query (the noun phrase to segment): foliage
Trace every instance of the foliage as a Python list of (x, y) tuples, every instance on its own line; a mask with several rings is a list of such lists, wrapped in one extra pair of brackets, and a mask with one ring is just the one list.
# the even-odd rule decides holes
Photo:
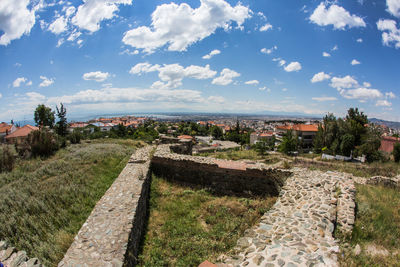
[(74, 129), (72, 133), (68, 136), (68, 138), (72, 145), (73, 144), (79, 144), (82, 138), (82, 133), (78, 129)]
[(0, 148), (0, 172), (11, 171), (14, 167), (16, 158), (16, 154), (15, 150), (13, 150), (12, 146), (6, 145), (1, 145)]
[(42, 128), (42, 129), (34, 131), (31, 132), (28, 136), (26, 141), (30, 148), (33, 157), (41, 156), (46, 157), (53, 155), (59, 148), (59, 145), (56, 138), (54, 134), (48, 130), (44, 128)]
[(393, 155), (394, 157), (394, 161), (398, 163), (400, 160), (400, 143), (396, 143), (395, 145), (394, 143)]
[(292, 152), (296, 151), (298, 147), (297, 136), (293, 134), (292, 130), (288, 130), (286, 134), (283, 136), (282, 141), (282, 142), (279, 147), (279, 151), (286, 154), (290, 154)]
[(214, 125), (214, 126), (211, 127), (211, 134), (215, 139), (220, 140), (223, 138), (223, 130), (219, 127)]
[(53, 128), (55, 119), (55, 115), (54, 111), (52, 111), (50, 107), (47, 107), (43, 104), (39, 104), (41, 105), (38, 105), (34, 113), (34, 119), (37, 126), (42, 127), (48, 127)]
[(57, 116), (59, 119), (59, 120), (56, 124), (56, 130), (58, 135), (64, 137), (66, 136), (68, 132), (67, 129), (68, 127), (66, 115), (66, 109), (62, 103), (60, 103), (60, 110), (56, 105)]
[(38, 257), (45, 266), (57, 266), (79, 230), (91, 212), (93, 208), (125, 166), (128, 159), (133, 152), (135, 146), (129, 145), (120, 145), (107, 138), (107, 144), (95, 143), (70, 146), (57, 152), (54, 156), (46, 159), (38, 158), (20, 161), (12, 172), (0, 173), (0, 237), (15, 246), (17, 250), (25, 250), (28, 255)]
[(196, 189), (182, 186), (168, 182), (160, 178), (153, 176), (150, 194), (150, 212), (147, 232), (144, 238), (142, 252), (139, 256), (139, 266), (197, 266), (206, 259), (216, 261), (217, 257), (233, 248), (245, 230), (256, 224), (259, 218), (272, 206), (276, 199), (275, 197), (255, 199), (250, 199), (227, 196), (217, 197), (202, 189)]

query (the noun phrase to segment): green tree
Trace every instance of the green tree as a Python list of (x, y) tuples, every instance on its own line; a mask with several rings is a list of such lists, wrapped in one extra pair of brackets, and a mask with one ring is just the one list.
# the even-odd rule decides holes
[(60, 110), (56, 105), (57, 116), (59, 119), (59, 120), (56, 124), (56, 126), (57, 134), (64, 137), (66, 136), (68, 132), (67, 130), (68, 124), (67, 126), (66, 109), (61, 102), (60, 105)]
[(220, 140), (223, 136), (223, 132), (221, 128), (217, 126), (216, 127), (215, 125), (211, 127), (211, 134), (215, 139)]
[(54, 111), (52, 111), (50, 107), (47, 107), (43, 104), (39, 104), (36, 109), (34, 113), (34, 119), (37, 126), (42, 127), (49, 126), (47, 127), (53, 128), (55, 119), (55, 115)]
[(396, 143), (394, 146), (393, 152), (394, 160), (395, 162), (399, 162), (400, 160), (400, 143)]
[(279, 151), (284, 152), (282, 153), (289, 154), (297, 150), (297, 136), (294, 135), (292, 131), (293, 130), (290, 130), (283, 136), (281, 145), (279, 147)]

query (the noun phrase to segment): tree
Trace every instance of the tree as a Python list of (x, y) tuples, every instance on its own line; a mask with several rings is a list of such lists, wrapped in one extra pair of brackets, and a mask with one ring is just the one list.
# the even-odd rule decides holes
[(57, 116), (59, 119), (59, 120), (56, 124), (57, 134), (64, 137), (68, 134), (67, 130), (68, 124), (67, 126), (66, 109), (61, 102), (60, 105), (60, 110), (56, 105)]
[(399, 162), (400, 160), (400, 143), (396, 143), (394, 146), (393, 152), (394, 160), (395, 162)]
[(282, 142), (279, 148), (280, 151), (286, 154), (290, 154), (292, 152), (296, 151), (297, 147), (297, 137), (294, 135), (293, 134), (292, 130), (290, 130), (283, 136), (282, 141)]
[(52, 111), (50, 107), (47, 107), (43, 104), (39, 104), (41, 105), (38, 105), (34, 113), (34, 118), (35, 122), (38, 127), (43, 127), (47, 126), (51, 128), (53, 128), (55, 119), (55, 115), (53, 111)]
[(221, 128), (217, 126), (213, 125), (215, 126), (212, 126), (211, 130), (211, 134), (214, 138), (218, 140), (223, 137), (223, 132)]

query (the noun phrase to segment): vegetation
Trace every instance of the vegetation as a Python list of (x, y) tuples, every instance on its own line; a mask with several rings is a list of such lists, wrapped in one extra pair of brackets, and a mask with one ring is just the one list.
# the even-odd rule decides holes
[(28, 136), (26, 142), (28, 146), (30, 152), (32, 156), (37, 157), (37, 156), (46, 157), (53, 155), (59, 148), (59, 144), (54, 134), (48, 130), (44, 128), (42, 128), (42, 129), (34, 131), (31, 132)]
[(394, 160), (397, 164), (400, 160), (400, 143), (396, 143), (394, 146), (393, 153)]
[(57, 133), (58, 135), (64, 137), (66, 136), (68, 132), (67, 129), (68, 127), (66, 115), (66, 109), (62, 103), (60, 104), (60, 108), (59, 110), (56, 106), (57, 116), (59, 119), (60, 120), (56, 123), (56, 127)]
[(282, 142), (279, 147), (279, 151), (288, 155), (297, 150), (298, 146), (297, 136), (293, 134), (292, 130), (290, 130), (286, 132), (282, 139)]
[[(340, 260), (342, 266), (399, 266), (400, 258), (400, 199), (400, 194), (398, 190), (377, 186), (357, 185), (357, 193), (356, 197), (357, 207), (357, 211), (356, 220), (350, 240), (346, 240), (351, 244), (352, 248), (344, 249), (344, 253)], [(354, 252), (354, 247), (358, 244), (361, 249), (360, 254)]]
[(37, 126), (42, 127), (48, 127), (53, 128), (55, 119), (55, 115), (54, 111), (52, 111), (50, 107), (47, 107), (43, 104), (39, 104), (34, 113), (34, 119)]
[(171, 183), (153, 176), (150, 200), (150, 213), (147, 232), (142, 247), (142, 252), (139, 258), (139, 266), (196, 266), (205, 260), (215, 261), (220, 254), (225, 253), (235, 246), (238, 239), (246, 229), (257, 223), (259, 219), (275, 202), (277, 198), (257, 199), (250, 199), (227, 196), (217, 197), (204, 190), (190, 188)]
[(1, 145), (0, 148), (0, 173), (7, 171), (11, 171), (13, 168), (15, 164), (16, 156), (16, 152), (14, 148), (12, 146), (8, 145)]
[(30, 257), (36, 256), (47, 266), (55, 266), (62, 258), (81, 226), (85, 221), (96, 203), (104, 194), (126, 164), (129, 157), (140, 143), (131, 141), (107, 139), (89, 143), (69, 146), (65, 149), (61, 149), (53, 156), (47, 159), (37, 158), (26, 160), (19, 160), (13, 171), (0, 173), (0, 237), (8, 241), (19, 250), (25, 250)]

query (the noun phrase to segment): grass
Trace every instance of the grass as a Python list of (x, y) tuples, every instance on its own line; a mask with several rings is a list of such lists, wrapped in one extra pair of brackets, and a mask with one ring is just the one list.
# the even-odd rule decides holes
[[(350, 248), (344, 249), (344, 253), (340, 259), (342, 266), (400, 266), (400, 192), (395, 189), (386, 188), (379, 186), (361, 185), (357, 185), (357, 194), (356, 196), (357, 210), (356, 220), (350, 240), (342, 240), (350, 243)], [(389, 255), (372, 255), (366, 251), (369, 249), (375, 251), (387, 251)], [(358, 243), (361, 248), (361, 253), (356, 256), (353, 250)]]
[(211, 153), (201, 153), (197, 156), (211, 157), (219, 159), (232, 160), (242, 160), (244, 159), (257, 161), (255, 160), (261, 160), (266, 164), (272, 164), (276, 163), (280, 161), (280, 159), (274, 156), (270, 155), (260, 155), (256, 150), (252, 149), (248, 150), (239, 150), (223, 151), (225, 152), (220, 151)]
[(202, 189), (195, 189), (168, 182), (160, 178), (153, 176), (151, 187), (150, 206), (150, 212), (148, 224), (148, 229), (143, 242), (141, 255), (139, 257), (139, 266), (197, 266), (205, 260), (215, 261), (220, 254), (226, 253), (235, 246), (238, 239), (244, 231), (256, 223), (259, 219), (275, 202), (277, 198), (251, 199), (228, 196), (218, 197)]
[(5, 239), (19, 250), (25, 250), (30, 257), (37, 257), (47, 266), (56, 266), (72, 242), (74, 237), (92, 210), (96, 203), (104, 194), (126, 164), (129, 157), (140, 144), (132, 142), (128, 144), (118, 140), (114, 141), (108, 140), (103, 144), (101, 139), (94, 142), (72, 145), (59, 151), (53, 156), (47, 159), (19, 160), (13, 171), (0, 174), (0, 239)]

